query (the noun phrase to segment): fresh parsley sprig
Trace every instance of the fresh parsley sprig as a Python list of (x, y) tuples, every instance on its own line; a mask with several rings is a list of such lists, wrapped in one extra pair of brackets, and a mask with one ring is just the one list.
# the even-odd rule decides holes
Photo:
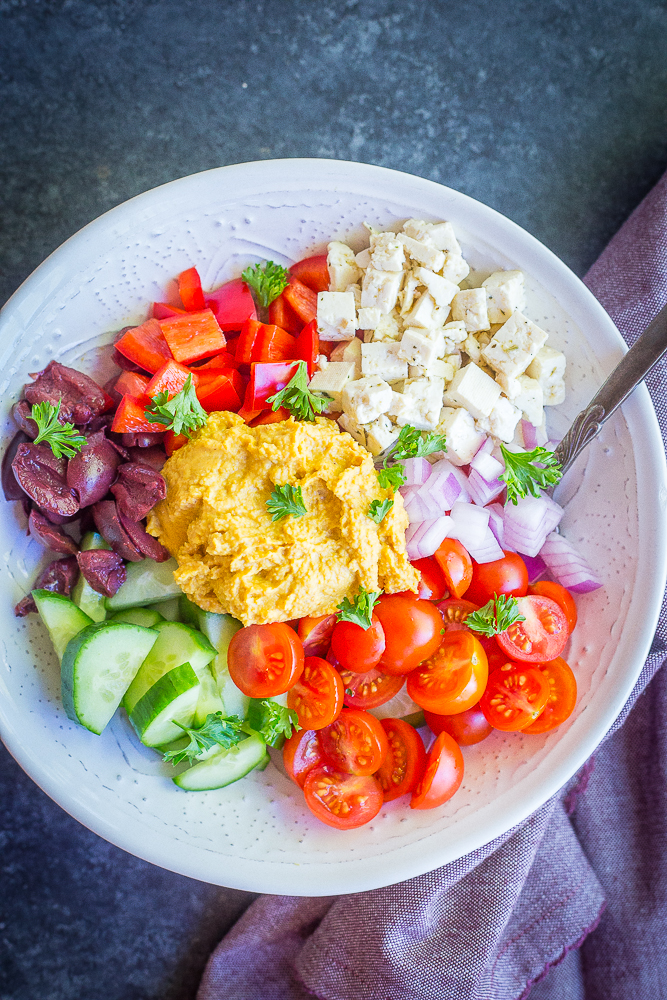
[(256, 293), (261, 306), (267, 308), (282, 292), (289, 282), (289, 275), (285, 268), (271, 261), (266, 261), (262, 264), (247, 267), (242, 273), (242, 278), (244, 282), (253, 288)]
[(511, 452), (502, 443), (500, 447), (505, 463), (505, 472), (498, 477), (507, 484), (507, 498), (516, 506), (518, 498), (522, 498), (530, 494), (535, 497), (540, 497), (540, 490), (557, 484), (562, 477), (562, 470), (553, 452), (541, 447), (537, 447), (531, 451)]
[(512, 625), (518, 622), (527, 620), (520, 612), (516, 598), (512, 596), (494, 594), (494, 598), (477, 611), (469, 613), (464, 621), (468, 628), (487, 637), (491, 637), (505, 631)]
[(242, 720), (237, 716), (223, 717), (222, 711), (207, 715), (203, 724), (198, 727), (187, 727), (177, 722), (176, 723), (190, 739), (188, 745), (180, 749), (168, 751), (164, 753), (163, 759), (176, 765), (186, 761), (192, 763), (204, 752), (217, 745), (225, 749), (229, 749), (239, 743), (247, 735), (242, 729)]
[(183, 434), (189, 438), (192, 431), (207, 424), (208, 415), (199, 402), (192, 380), (192, 376), (188, 375), (183, 388), (170, 399), (168, 391), (157, 393), (150, 405), (145, 410), (146, 417), (152, 422), (163, 424), (167, 430), (172, 430), (176, 435)]
[(377, 470), (378, 481), (381, 489), (391, 489), (395, 491), (406, 482), (406, 477), (402, 465), (398, 464), (390, 466), (385, 466)]
[(360, 626), (365, 630), (371, 627), (373, 609), (379, 598), (381, 592), (368, 592), (362, 587), (355, 599), (351, 601), (346, 597), (339, 603), (337, 621), (350, 621)]
[(394, 501), (390, 499), (385, 499), (381, 501), (377, 500), (372, 501), (367, 512), (367, 516), (376, 523), (380, 524), (384, 518), (389, 512), (394, 505)]
[(301, 729), (296, 711), (281, 705), (269, 699), (262, 699), (261, 704), (263, 721), (261, 727), (257, 730), (259, 734), (269, 746), (274, 746), (283, 738), (288, 739), (292, 736), (293, 732)]
[(270, 497), (266, 502), (267, 509), (272, 516), (271, 521), (278, 521), (290, 515), (296, 518), (304, 516), (307, 512), (302, 495), (301, 486), (294, 487), (289, 484), (283, 486), (275, 485)]
[(44, 443), (50, 446), (53, 453), (56, 458), (64, 457), (71, 458), (81, 450), (87, 443), (86, 437), (77, 431), (73, 424), (69, 422), (63, 424), (59, 420), (61, 405), (61, 400), (55, 405), (45, 402), (32, 405), (31, 416), (38, 426), (38, 435), (34, 440), (36, 444)]
[(399, 437), (390, 455), (394, 461), (417, 457), (425, 457), (437, 451), (445, 450), (446, 436), (429, 431), (424, 437), (421, 431), (410, 425), (405, 425), (400, 432)]
[(281, 407), (285, 408), (298, 420), (314, 422), (316, 415), (321, 413), (325, 409), (331, 398), (326, 394), (319, 395), (312, 392), (308, 389), (308, 375), (306, 361), (298, 361), (295, 373), (285, 387), (281, 391), (267, 399), (274, 412)]

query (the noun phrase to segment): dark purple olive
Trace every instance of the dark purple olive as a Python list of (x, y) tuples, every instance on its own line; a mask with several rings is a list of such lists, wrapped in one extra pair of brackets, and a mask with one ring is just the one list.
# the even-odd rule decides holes
[(130, 448), (128, 457), (132, 463), (137, 463), (141, 465), (147, 466), (159, 472), (162, 468), (166, 460), (166, 453), (162, 445), (149, 448)]
[(18, 448), (20, 444), (27, 443), (29, 439), (21, 430), (14, 437), (7, 447), (3, 456), (1, 470), (2, 486), (5, 498), (9, 501), (26, 499), (26, 495), (16, 479), (12, 465), (14, 459)]
[(122, 559), (116, 552), (105, 550), (90, 550), (79, 552), (77, 557), (80, 571), (93, 590), (107, 597), (112, 597), (119, 589), (126, 580), (126, 570)]
[(66, 534), (55, 525), (51, 523), (37, 510), (33, 509), (30, 514), (28, 524), (30, 535), (37, 541), (46, 548), (65, 555), (75, 555), (79, 549), (72, 537)]
[(121, 461), (119, 454), (106, 438), (102, 430), (87, 435), (87, 444), (74, 456), (68, 461), (66, 477), (68, 485), (78, 495), (80, 507), (92, 505), (105, 496), (116, 476), (116, 471)]
[(128, 448), (134, 447), (147, 448), (162, 444), (164, 440), (164, 433), (122, 433), (121, 440), (122, 444)]
[(140, 561), (143, 556), (121, 524), (118, 515), (115, 501), (101, 501), (92, 506), (93, 516), (96, 528), (102, 536), (122, 558), (131, 561)]
[[(142, 371), (139, 365), (136, 364), (127, 358), (114, 348), (113, 355), (113, 361), (118, 367), (125, 371)], [(123, 333), (132, 328), (128, 327), (120, 331), (119, 337), (123, 335)]]
[(114, 375), (105, 383), (103, 387), (108, 396), (113, 399), (115, 406), (116, 406), (120, 403), (122, 396), (115, 387), (118, 377), (117, 375)]
[(113, 421), (114, 414), (111, 411), (92, 418), (86, 426), (86, 431), (91, 433), (101, 430), (109, 431)]
[(67, 461), (63, 458), (56, 458), (49, 446), (23, 443), (18, 446), (12, 465), (16, 479), (25, 492), (43, 511), (66, 517), (76, 514), (79, 508), (79, 502), (66, 480)]
[(144, 556), (152, 559), (157, 562), (161, 562), (166, 561), (169, 557), (169, 553), (165, 547), (155, 538), (147, 533), (144, 526), (141, 522), (136, 522), (126, 518), (120, 510), (118, 510), (119, 519), (122, 526), (133, 543), (136, 547)]
[(15, 404), (12, 410), (12, 415), (16, 423), (20, 429), (30, 440), (34, 440), (38, 434), (38, 427), (36, 421), (31, 418), (32, 407), (24, 399)]
[(102, 413), (105, 408), (106, 402), (103, 390), (87, 375), (51, 360), (44, 370), (32, 375), (34, 382), (25, 386), (25, 398), (29, 404), (48, 402), (55, 406), (60, 401), (59, 419), (63, 422), (70, 421), (77, 425), (87, 424), (92, 418)]
[(166, 482), (160, 473), (139, 463), (128, 463), (121, 465), (118, 469), (118, 477), (116, 481), (111, 487), (111, 492), (115, 495), (119, 510), (126, 517), (133, 521), (141, 521), (156, 503), (166, 497)]
[(68, 516), (64, 516), (42, 508), (35, 504), (32, 506), (52, 524), (57, 525), (61, 525), (73, 523), (79, 520), (81, 511), (79, 509), (75, 514)]
[[(67, 558), (51, 562), (36, 579), (32, 589), (43, 589), (66, 596), (69, 595), (79, 576), (79, 570), (77, 560), (74, 555)], [(32, 593), (28, 593), (15, 607), (15, 616), (22, 617), (37, 610)]]

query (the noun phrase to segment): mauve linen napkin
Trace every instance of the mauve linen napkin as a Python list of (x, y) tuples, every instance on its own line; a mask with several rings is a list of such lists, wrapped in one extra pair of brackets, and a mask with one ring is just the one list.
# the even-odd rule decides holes
[[(423, 876), (382, 889), (342, 897), (310, 898), (264, 896), (255, 901), (210, 957), (197, 1000), (417, 1000), (518, 1000), (533, 992), (532, 1000), (652, 1000), (667, 996), (667, 671), (662, 671), (630, 711), (667, 656), (667, 608), (664, 602), (658, 629), (641, 677), (606, 742), (566, 788), (513, 831), (474, 853)], [(609, 244), (585, 279), (630, 345), (667, 301), (667, 174)], [(646, 380), (667, 442), (667, 362), (662, 361)]]

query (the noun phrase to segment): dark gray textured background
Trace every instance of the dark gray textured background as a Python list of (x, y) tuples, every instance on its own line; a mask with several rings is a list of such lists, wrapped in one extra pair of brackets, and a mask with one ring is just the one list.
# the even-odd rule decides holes
[[(522, 225), (582, 274), (667, 165), (667, 2), (646, 0), (430, 2), (419, 0), (251, 2), (247, 0), (0, 0), (0, 303), (60, 243), (96, 216), (137, 193), (184, 174), (228, 163), (277, 157), (319, 156), (375, 162), (441, 181), (491, 205)], [(37, 789), (0, 745), (0, 1000), (191, 1000), (208, 951), (253, 897), (187, 880), (132, 858), (80, 827)]]

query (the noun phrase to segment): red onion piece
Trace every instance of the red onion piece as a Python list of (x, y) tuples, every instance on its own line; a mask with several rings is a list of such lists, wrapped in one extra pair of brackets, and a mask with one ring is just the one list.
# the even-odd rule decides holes
[(482, 452), (481, 448), (471, 461), (470, 466), (471, 470), (475, 470), (481, 476), (489, 483), (498, 478), (504, 471), (505, 467), (503, 462), (491, 455), (490, 451)]
[(138, 463), (127, 463), (119, 467), (117, 480), (111, 487), (111, 491), (115, 496), (119, 511), (126, 517), (133, 521), (141, 521), (157, 502), (166, 498), (166, 482), (160, 473), (153, 469)]
[(407, 553), (410, 560), (425, 558), (433, 555), (443, 541), (451, 533), (451, 517), (444, 516), (426, 521), (420, 524), (410, 525), (406, 533)]
[(549, 497), (543, 496), (539, 498), (528, 496), (519, 499), (516, 505), (507, 503), (504, 509), (504, 538), (516, 551), (529, 556), (536, 556), (540, 551), (548, 534), (559, 524), (563, 514), (563, 509)]
[(115, 552), (107, 550), (87, 550), (78, 553), (77, 558), (80, 571), (93, 590), (107, 597), (112, 597), (120, 588), (125, 581), (127, 576), (125, 566), (120, 556)]
[(49, 446), (23, 443), (18, 446), (12, 465), (16, 479), (27, 495), (45, 512), (67, 517), (76, 514), (79, 509), (79, 502), (66, 480), (67, 461), (63, 458), (56, 458)]
[(103, 498), (116, 477), (117, 469), (121, 462), (121, 458), (113, 446), (106, 440), (103, 430), (87, 436), (88, 443), (74, 456), (69, 461), (67, 467), (67, 484), (78, 494), (80, 507), (90, 506)]
[[(492, 481), (488, 481), (475, 469), (471, 469), (468, 478), (468, 489), (474, 504), (481, 506), (485, 506), (501, 494), (507, 485), (497, 478)], [(489, 456), (486, 456), (493, 462), (496, 461)]]
[(523, 419), (521, 422), (521, 432), (525, 450), (530, 451), (534, 449), (538, 446), (537, 437), (537, 428), (527, 420)]
[(467, 478), (461, 469), (454, 466), (446, 458), (433, 465), (431, 475), (426, 483), (420, 487), (420, 491), (418, 495), (428, 503), (432, 503), (441, 511), (450, 510), (455, 501), (469, 501), (470, 497), (467, 487)]
[(458, 539), (466, 549), (480, 549), (487, 540), (487, 532), (489, 520), (489, 513), (485, 508), (457, 501), (453, 506), (451, 512), (452, 527), (450, 536)]
[(523, 559), (528, 571), (528, 582), (530, 586), (539, 580), (546, 574), (547, 570), (546, 564), (540, 555), (533, 557), (524, 554)]
[[(68, 597), (78, 578), (79, 572), (76, 556), (71, 556), (64, 559), (52, 561), (38, 576), (31, 589), (45, 589)], [(32, 593), (28, 593), (15, 607), (15, 616), (22, 617), (37, 610)]]
[(496, 539), (502, 549), (509, 549), (504, 536), (504, 507), (499, 503), (493, 503), (486, 507), (489, 513), (489, 527)]
[(402, 462), (404, 472), (406, 477), (406, 485), (421, 485), (425, 483), (431, 475), (432, 467), (426, 458), (409, 458)]
[(49, 521), (45, 516), (35, 509), (30, 512), (28, 524), (30, 535), (40, 544), (46, 548), (65, 555), (76, 555), (78, 547), (73, 538), (65, 533)]
[(410, 523), (421, 522), (425, 520), (440, 516), (444, 512), (442, 506), (432, 501), (427, 502), (417, 493), (404, 503), (405, 508)]
[(467, 547), (470, 555), (477, 563), (486, 563), (498, 560), (503, 558), (504, 553), (490, 527), (487, 527), (485, 535), (480, 545)]
[(539, 554), (544, 561), (549, 571), (558, 583), (576, 593), (585, 593), (598, 589), (603, 585), (588, 563), (561, 534), (552, 532), (547, 538)]

